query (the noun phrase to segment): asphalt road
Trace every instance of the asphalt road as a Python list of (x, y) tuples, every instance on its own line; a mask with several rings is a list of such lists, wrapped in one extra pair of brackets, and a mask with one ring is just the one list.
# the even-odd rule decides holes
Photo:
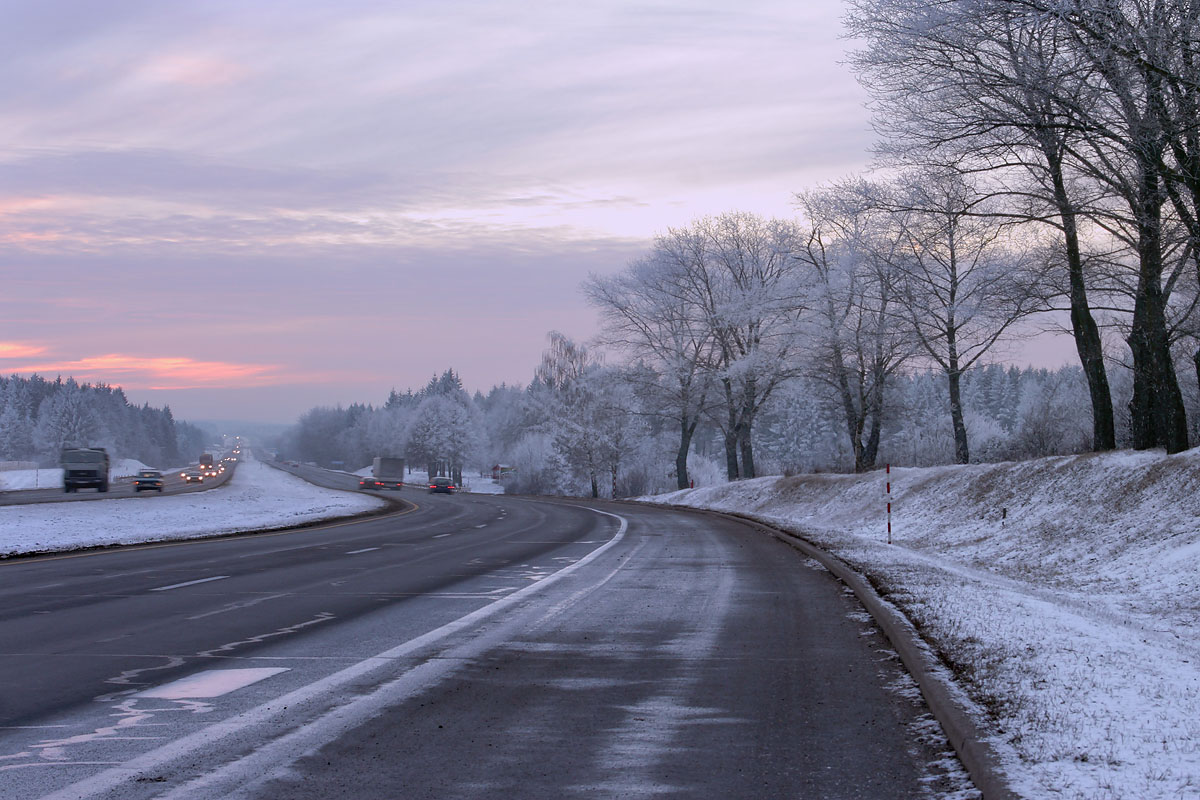
[[(104, 493), (94, 489), (81, 489), (67, 494), (61, 485), (47, 488), (6, 491), (0, 491), (0, 505), (7, 505), (94, 500), (134, 496), (154, 497), (161, 493), (154, 491), (135, 492), (131, 478), (127, 480), (115, 480), (110, 482), (109, 491)], [(208, 478), (201, 484), (193, 483), (188, 485), (180, 476), (180, 471), (164, 472), (164, 491), (160, 494), (167, 495), (206, 490), (223, 484), (232, 474), (237, 465), (230, 465), (223, 474), (215, 478)]]
[(919, 742), (928, 720), (895, 660), (855, 601), (834, 578), (787, 547), (737, 523), (681, 512), (618, 505), (576, 504), (499, 496), (431, 495), (405, 490), (417, 506), (393, 515), (299, 531), (22, 560), (0, 565), (0, 797), (359, 798), (787, 797), (896, 798), (921, 796), (939, 752)]

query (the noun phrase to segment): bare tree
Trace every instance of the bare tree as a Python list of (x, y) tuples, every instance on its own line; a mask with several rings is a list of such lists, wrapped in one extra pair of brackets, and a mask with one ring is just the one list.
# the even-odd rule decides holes
[(1030, 268), (1029, 255), (1005, 238), (1005, 226), (987, 211), (987, 200), (979, 196), (959, 175), (906, 173), (895, 182), (888, 196), (880, 198), (881, 205), (891, 211), (902, 243), (892, 262), (899, 273), (897, 314), (907, 321), (923, 352), (946, 374), (957, 463), (969, 463), (969, 448), (961, 398), (961, 378), (964, 371), (975, 365), (1020, 318), (1041, 308), (1036, 279)]
[(755, 477), (752, 437), (754, 418), (781, 382), (799, 373), (798, 359), (800, 320), (805, 308), (807, 278), (795, 257), (802, 235), (795, 221), (763, 218), (749, 213), (732, 212), (698, 220), (687, 228), (669, 230), (658, 242), (678, 263), (687, 266), (686, 278), (680, 283), (681, 297), (704, 317), (716, 347), (716, 378), (724, 403), (723, 413), (714, 419), (724, 432), (727, 474), (730, 479)]
[(1116, 446), (1114, 414), (1099, 328), (1092, 310), (1080, 238), (1080, 219), (1097, 190), (1080, 180), (1070, 157), (1086, 134), (1076, 112), (1089, 108), (1098, 90), (1090, 78), (1093, 69), (1070, 45), (1061, 20), (1055, 15), (1020, 2), (943, 2), (939, 0), (851, 0), (850, 28), (870, 44), (856, 56), (856, 65), (879, 102), (878, 124), (888, 138), (886, 149), (905, 158), (948, 163), (965, 172), (987, 171), (997, 178), (997, 186), (1012, 202), (1002, 213), (1057, 229), (1061, 238), (1072, 332), (1089, 387), (1093, 425), (1093, 449), (1106, 451)]
[(874, 469), (880, 440), (885, 388), (890, 379), (913, 353), (913, 341), (894, 313), (896, 285), (900, 275), (896, 267), (898, 250), (902, 243), (898, 230), (875, 204), (881, 190), (864, 180), (849, 180), (820, 190), (798, 194), (797, 200), (812, 228), (798, 257), (816, 274), (812, 301), (815, 308), (809, 335), (815, 367), (813, 377), (831, 387), (839, 399), (854, 457), (855, 472)]
[(707, 319), (696, 305), (688, 300), (685, 289), (690, 262), (659, 237), (649, 255), (632, 263), (624, 272), (611, 276), (590, 276), (583, 288), (590, 302), (600, 310), (605, 326), (601, 341), (624, 351), (653, 369), (654, 385), (640, 387), (657, 398), (651, 410), (675, 425), (679, 436), (675, 460), (677, 486), (681, 489), (689, 486), (687, 460), (695, 430), (711, 399), (714, 337)]

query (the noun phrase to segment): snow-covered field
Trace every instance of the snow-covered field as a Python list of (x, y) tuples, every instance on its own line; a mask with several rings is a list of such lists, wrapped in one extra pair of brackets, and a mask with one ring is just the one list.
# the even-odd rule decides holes
[(83, 502), (65, 502), (0, 507), (0, 555), (67, 550), (103, 545), (210, 536), (225, 533), (279, 527), (356, 514), (378, 508), (384, 501), (367, 495), (321, 488), (256, 461), (242, 461), (227, 484), (209, 491), (163, 496), (158, 494)]
[(886, 544), (886, 474), (772, 477), (645, 498), (660, 502), (744, 513), (798, 533), (830, 551), (873, 580), (883, 596), (907, 614), (978, 705), (976, 712), (992, 732), (1014, 790), (1027, 798), (1200, 798), (1200, 450), (1173, 456), (1152, 452), (1058, 457), (1029, 462), (892, 470), (893, 546)]

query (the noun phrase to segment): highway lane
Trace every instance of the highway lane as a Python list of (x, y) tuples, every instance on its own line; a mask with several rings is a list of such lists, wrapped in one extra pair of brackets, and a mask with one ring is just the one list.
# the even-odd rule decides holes
[(0, 797), (453, 797), (738, 796), (914, 797), (937, 754), (915, 741), (924, 710), (906, 694), (888, 689), (904, 678), (857, 605), (827, 573), (807, 565), (795, 552), (739, 524), (678, 512), (622, 506), (603, 507), (495, 496), (433, 496), (406, 491), (419, 507), (396, 515), (301, 531), (0, 564)]
[[(154, 497), (161, 493), (152, 491), (135, 492), (131, 479), (110, 481), (109, 492), (103, 493), (93, 489), (84, 489), (66, 494), (61, 485), (43, 488), (7, 491), (0, 491), (0, 505), (10, 505), (55, 502), (68, 502), (107, 499), (136, 496)], [(232, 464), (226, 468), (224, 473), (214, 478), (206, 478), (203, 484), (187, 484), (180, 476), (180, 471), (164, 472), (164, 490), (161, 494), (167, 495), (206, 490), (223, 485), (231, 476), (237, 464)]]

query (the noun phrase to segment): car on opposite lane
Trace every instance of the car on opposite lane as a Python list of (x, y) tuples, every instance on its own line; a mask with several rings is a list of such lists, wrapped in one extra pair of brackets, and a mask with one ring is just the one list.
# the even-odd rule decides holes
[(180, 474), (185, 481), (185, 483), (190, 483), (194, 482), (199, 483), (203, 483), (205, 475), (201, 471), (197, 470), (188, 470)]
[(139, 493), (144, 490), (156, 490), (161, 493), (164, 488), (164, 478), (161, 471), (152, 469), (145, 469), (139, 471), (134, 478), (133, 483), (135, 493)]

